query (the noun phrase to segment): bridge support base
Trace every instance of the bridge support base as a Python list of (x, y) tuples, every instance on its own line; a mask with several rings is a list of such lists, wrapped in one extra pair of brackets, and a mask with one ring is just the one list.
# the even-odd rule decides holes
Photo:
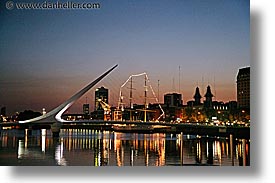
[(59, 137), (61, 126), (62, 126), (60, 122), (55, 122), (57, 123), (54, 123), (51, 125), (51, 129), (53, 137)]
[(61, 132), (52, 132), (52, 135), (54, 138), (59, 137), (59, 133)]
[(27, 136), (31, 136), (32, 134), (32, 127), (31, 124), (28, 128), (27, 132)]

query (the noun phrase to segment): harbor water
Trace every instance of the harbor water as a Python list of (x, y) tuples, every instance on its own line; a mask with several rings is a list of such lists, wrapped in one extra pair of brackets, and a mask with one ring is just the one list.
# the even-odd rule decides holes
[(190, 135), (181, 133), (177, 134), (155, 133), (148, 134), (136, 133), (126, 133), (86, 129), (62, 129), (58, 138), (52, 136), (51, 131), (46, 129), (36, 130), (30, 130), (9, 129), (1, 131), (0, 146), (0, 165), (3, 166), (250, 166), (250, 139), (238, 139), (231, 135), (226, 137)]

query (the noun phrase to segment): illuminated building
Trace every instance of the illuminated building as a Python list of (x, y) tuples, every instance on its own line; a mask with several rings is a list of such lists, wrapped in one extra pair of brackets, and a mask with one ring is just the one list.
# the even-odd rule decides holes
[(213, 101), (212, 104), (213, 109), (217, 111), (227, 111), (228, 110), (228, 106), (223, 102)]
[(238, 107), (241, 108), (249, 108), (250, 106), (250, 67), (247, 67), (239, 69), (237, 76), (237, 97)]
[(99, 101), (97, 100), (101, 99), (103, 102), (108, 103), (108, 89), (107, 89), (103, 87), (99, 88), (97, 88), (95, 92), (95, 110), (99, 110), (103, 108), (102, 107)]
[(95, 92), (95, 103), (94, 118), (99, 119), (104, 119), (104, 110), (102, 106), (100, 101), (104, 102), (104, 103), (108, 104), (108, 89), (107, 89), (103, 87), (99, 88), (97, 88)]

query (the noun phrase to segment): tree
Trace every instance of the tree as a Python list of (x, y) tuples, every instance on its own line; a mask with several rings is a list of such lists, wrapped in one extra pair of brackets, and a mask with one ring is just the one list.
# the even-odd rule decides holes
[(22, 121), (34, 118), (43, 115), (39, 112), (35, 112), (31, 110), (25, 110), (24, 112), (20, 112), (18, 116), (18, 120), (21, 121)]

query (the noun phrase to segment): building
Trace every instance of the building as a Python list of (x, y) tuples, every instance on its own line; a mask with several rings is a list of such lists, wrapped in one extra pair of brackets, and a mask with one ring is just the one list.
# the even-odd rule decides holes
[(183, 106), (182, 95), (178, 93), (169, 93), (164, 95), (164, 102), (163, 109), (165, 113), (165, 121), (176, 121), (179, 117), (180, 119), (180, 113)]
[(212, 104), (212, 108), (217, 111), (227, 111), (228, 109), (228, 105), (227, 105), (223, 102), (222, 101), (218, 102), (219, 101), (213, 101)]
[(95, 109), (94, 109), (95, 111), (99, 110), (103, 110), (103, 109), (99, 101), (100, 100), (101, 100), (106, 103), (108, 103), (108, 89), (107, 89), (103, 87), (99, 88), (97, 88), (95, 92)]
[(228, 106), (228, 110), (232, 113), (236, 112), (237, 108), (237, 101), (229, 101), (229, 102), (225, 104)]
[(69, 121), (75, 121), (87, 119), (84, 114), (62, 114), (62, 119)]
[(100, 101), (104, 102), (104, 103), (108, 104), (108, 89), (104, 88), (105, 87), (100, 87), (95, 90), (95, 106), (93, 116), (93, 118), (98, 119), (102, 119), (103, 121), (104, 117), (104, 110)]
[(202, 106), (201, 99), (202, 97), (199, 90), (199, 87), (196, 87), (194, 97), (193, 95), (194, 100), (187, 101), (187, 106), (185, 107), (200, 108)]
[(196, 87), (195, 95), (193, 96), (194, 100), (195, 98), (194, 105), (200, 105), (201, 103), (201, 101), (200, 101), (202, 97), (201, 98), (200, 92), (198, 87)]
[(1, 116), (6, 116), (6, 107), (2, 107), (1, 110)]
[(178, 107), (182, 106), (183, 102), (182, 99), (182, 95), (177, 93), (168, 93), (170, 94), (165, 94), (164, 97), (164, 105), (166, 105), (168, 107)]
[(212, 94), (210, 86), (208, 84), (206, 94), (204, 95), (205, 99), (204, 103), (204, 107), (208, 109), (211, 108), (212, 108), (212, 97), (215, 95)]
[(83, 114), (85, 115), (89, 115), (90, 111), (89, 110), (89, 104), (83, 104)]
[(90, 115), (89, 104), (83, 104), (83, 114), (85, 119), (89, 119), (90, 117)]
[(237, 76), (237, 97), (238, 107), (242, 109), (245, 108), (250, 108), (250, 67), (247, 67), (239, 69)]

